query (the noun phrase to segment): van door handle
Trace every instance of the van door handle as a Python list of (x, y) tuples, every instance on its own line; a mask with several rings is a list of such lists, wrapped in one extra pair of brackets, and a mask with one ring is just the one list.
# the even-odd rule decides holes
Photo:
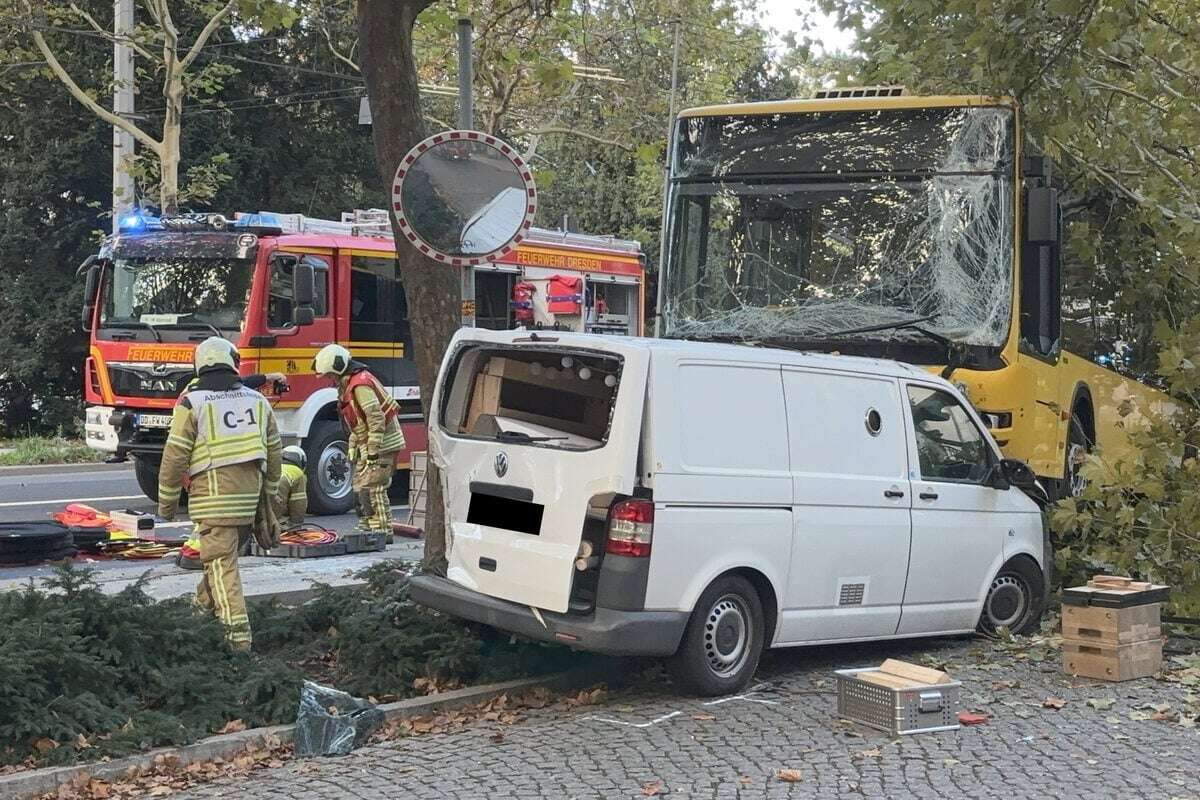
[(921, 492), (918, 497), (923, 500), (934, 500), (938, 499), (938, 494), (934, 492)]
[(904, 496), (904, 492), (896, 489), (889, 489), (884, 491), (884, 496), (887, 498), (901, 498)]

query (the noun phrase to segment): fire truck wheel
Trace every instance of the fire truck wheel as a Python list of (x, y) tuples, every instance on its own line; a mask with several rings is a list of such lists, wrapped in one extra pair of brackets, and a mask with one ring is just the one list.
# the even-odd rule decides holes
[(134, 456), (134, 470), (137, 483), (145, 495), (153, 502), (158, 503), (158, 476), (161, 460), (157, 458), (146, 456)]
[(341, 424), (335, 421), (322, 421), (315, 423), (303, 446), (307, 456), (307, 489), (309, 513), (316, 515), (335, 515), (349, 513), (355, 505), (355, 497), (352, 488), (352, 469), (347, 455), (348, 447), (347, 437)]

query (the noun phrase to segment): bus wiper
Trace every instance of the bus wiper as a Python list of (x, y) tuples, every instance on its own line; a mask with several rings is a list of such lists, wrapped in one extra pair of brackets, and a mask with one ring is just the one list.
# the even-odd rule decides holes
[(890, 323), (885, 323), (842, 330), (827, 335), (831, 338), (848, 335), (901, 329), (912, 328), (931, 336), (939, 336), (936, 334), (916, 327), (921, 323), (933, 320), (942, 315), (936, 313), (916, 318)]
[(501, 431), (495, 435), (495, 439), (499, 441), (506, 441), (520, 443), (542, 442), (549, 441), (566, 440), (568, 436), (532, 436), (523, 432), (517, 431)]
[(151, 332), (158, 343), (163, 343), (164, 341), (159, 330), (149, 323), (145, 322), (140, 323)]

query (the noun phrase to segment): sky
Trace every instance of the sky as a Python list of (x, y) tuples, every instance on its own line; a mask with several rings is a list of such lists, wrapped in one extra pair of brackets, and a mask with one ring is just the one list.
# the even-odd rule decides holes
[(801, 17), (798, 12), (807, 12), (811, 14), (814, 24), (813, 29), (807, 33), (817, 41), (820, 50), (827, 52), (845, 51), (853, 44), (854, 38), (852, 33), (838, 29), (834, 18), (822, 14), (815, 8), (816, 4), (810, 0), (758, 0), (760, 20), (766, 27), (775, 29), (781, 37), (790, 31), (803, 36)]

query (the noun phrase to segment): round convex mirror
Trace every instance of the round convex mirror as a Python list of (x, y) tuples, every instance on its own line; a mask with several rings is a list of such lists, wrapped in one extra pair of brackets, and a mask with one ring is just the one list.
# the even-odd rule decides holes
[(404, 157), (395, 175), (392, 200), (397, 220), (405, 237), (422, 252), (436, 260), (456, 265), (472, 265), (486, 262), (510, 252), (525, 236), (536, 212), (536, 192), (531, 169), (510, 145), (478, 131), (447, 131), (423, 140)]

